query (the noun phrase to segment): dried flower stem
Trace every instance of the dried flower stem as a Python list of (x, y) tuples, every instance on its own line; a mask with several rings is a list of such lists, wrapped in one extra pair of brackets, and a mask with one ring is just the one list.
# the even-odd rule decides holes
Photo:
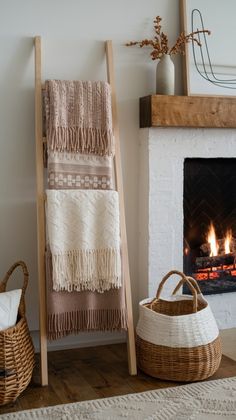
[(145, 46), (149, 46), (153, 48), (150, 54), (153, 60), (160, 59), (164, 55), (169, 54), (167, 55), (184, 54), (185, 49), (184, 48), (185, 44), (191, 41), (196, 42), (200, 47), (202, 43), (194, 36), (200, 33), (206, 33), (210, 35), (210, 30), (201, 30), (195, 31), (186, 35), (182, 32), (177, 39), (174, 45), (169, 49), (168, 42), (168, 38), (166, 34), (162, 32), (162, 28), (160, 23), (162, 19), (159, 15), (154, 20), (155, 35), (153, 39), (145, 39), (141, 41), (132, 41), (125, 44), (128, 46), (139, 45), (141, 48)]

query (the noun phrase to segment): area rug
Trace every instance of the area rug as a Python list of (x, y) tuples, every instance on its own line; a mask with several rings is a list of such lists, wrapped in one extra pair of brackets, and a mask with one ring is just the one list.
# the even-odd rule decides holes
[(236, 420), (236, 377), (226, 379), (204, 382), (169, 388), (109, 398), (55, 406), (32, 410), (0, 415), (0, 420), (83, 420), (87, 419), (92, 420), (138, 419), (155, 420), (218, 420), (222, 419), (229, 420)]

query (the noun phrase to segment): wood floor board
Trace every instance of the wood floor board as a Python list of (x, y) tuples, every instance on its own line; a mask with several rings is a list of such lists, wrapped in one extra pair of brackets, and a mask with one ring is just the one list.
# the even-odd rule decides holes
[(96, 391), (100, 398), (108, 397), (112, 395), (119, 395), (123, 394), (132, 393), (132, 389), (126, 382), (119, 372), (113, 369), (113, 364), (110, 363), (109, 358), (107, 362), (104, 360), (92, 360), (80, 361), (80, 372), (82, 372), (83, 377), (87, 380)]
[[(128, 372), (126, 343), (105, 346), (50, 352), (48, 356), (49, 366), (49, 387), (40, 387), (39, 355), (36, 356), (36, 365), (31, 384), (17, 400), (15, 403), (0, 407), (0, 414), (10, 412), (40, 407), (107, 397), (170, 387), (179, 385), (178, 383), (159, 380), (146, 375), (139, 371), (137, 376), (130, 376)], [(221, 365), (218, 371), (210, 380), (236, 376), (236, 362), (228, 357), (223, 356)]]
[(53, 368), (53, 374), (49, 372), (50, 382), (52, 384), (53, 392), (61, 399), (59, 400), (67, 403), (85, 400), (89, 398), (94, 399), (99, 397), (91, 385), (81, 373), (76, 364), (72, 362), (67, 360), (64, 366), (62, 362), (57, 366), (57, 359), (50, 361), (50, 364)]

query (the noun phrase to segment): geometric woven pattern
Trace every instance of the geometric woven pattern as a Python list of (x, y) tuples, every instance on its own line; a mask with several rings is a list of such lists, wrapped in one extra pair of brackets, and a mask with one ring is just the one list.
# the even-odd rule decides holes
[(104, 189), (111, 189), (111, 181), (109, 177), (96, 175), (76, 175), (68, 173), (64, 174), (59, 172), (54, 172), (49, 175), (48, 180), (48, 184), (50, 189)]
[(109, 156), (99, 156), (77, 153), (64, 153), (48, 151), (48, 185), (49, 189), (112, 189), (113, 185), (112, 176), (113, 158)]
[(86, 419), (95, 420), (108, 420), (112, 419), (123, 420), (211, 420), (236, 420), (236, 377), (225, 379), (206, 382), (202, 382), (169, 388), (115, 397), (55, 406), (7, 414), (0, 415), (0, 420), (52, 420), (65, 419), (82, 420)]

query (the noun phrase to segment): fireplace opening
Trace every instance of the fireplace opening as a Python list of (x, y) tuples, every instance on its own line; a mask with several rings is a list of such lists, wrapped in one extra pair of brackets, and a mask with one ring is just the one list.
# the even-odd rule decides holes
[[(230, 292), (236, 291), (236, 159), (232, 158), (187, 158), (184, 162), (184, 241), (183, 250), (184, 270), (186, 274), (190, 275), (196, 279), (203, 294), (212, 294)], [(189, 293), (187, 287), (184, 287), (184, 293)]]

